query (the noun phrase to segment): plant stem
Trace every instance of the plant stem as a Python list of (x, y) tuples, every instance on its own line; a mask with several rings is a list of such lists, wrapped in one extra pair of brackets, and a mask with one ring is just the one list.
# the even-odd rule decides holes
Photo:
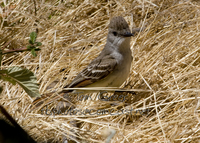
[(28, 49), (26, 48), (19, 48), (21, 49), (16, 49), (10, 50), (2, 51), (2, 54), (6, 54), (10, 53), (19, 52), (28, 51)]

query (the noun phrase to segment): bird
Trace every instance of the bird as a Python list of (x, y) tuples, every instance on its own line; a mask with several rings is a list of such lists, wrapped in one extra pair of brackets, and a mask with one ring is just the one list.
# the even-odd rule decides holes
[[(120, 87), (124, 82), (127, 78), (130, 72), (131, 65), (133, 57), (132, 58), (132, 53), (130, 47), (131, 36), (135, 36), (132, 34), (128, 24), (125, 19), (121, 16), (116, 16), (111, 19), (108, 28), (107, 40), (105, 46), (101, 52), (96, 58), (92, 60), (90, 64), (79, 73), (70, 84), (69, 84), (63, 87), (66, 88), (83, 88), (108, 87)], [(41, 105), (43, 99), (50, 95), (48, 94), (45, 95), (34, 100), (33, 103), (35, 105)], [(74, 90), (69, 90), (67, 91), (63, 89), (63, 90), (58, 93), (59, 95), (63, 96), (67, 93), (72, 91)]]

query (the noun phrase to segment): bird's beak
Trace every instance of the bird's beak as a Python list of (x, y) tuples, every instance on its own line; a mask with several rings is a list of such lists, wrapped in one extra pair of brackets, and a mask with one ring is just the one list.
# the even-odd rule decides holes
[(125, 37), (130, 37), (135, 35), (129, 32), (126, 33), (122, 35)]

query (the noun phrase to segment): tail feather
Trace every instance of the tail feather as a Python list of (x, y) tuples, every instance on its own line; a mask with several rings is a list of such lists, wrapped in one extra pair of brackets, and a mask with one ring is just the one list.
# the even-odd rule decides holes
[(41, 97), (37, 97), (32, 103), (31, 108), (30, 106), (31, 110), (32, 111), (39, 108), (40, 107), (42, 107), (42, 105), (46, 105), (51, 103), (52, 102), (56, 100), (60, 100), (58, 99), (63, 98), (63, 96), (67, 93), (72, 92), (70, 91), (62, 91), (58, 93), (54, 92), (43, 94), (42, 93)]

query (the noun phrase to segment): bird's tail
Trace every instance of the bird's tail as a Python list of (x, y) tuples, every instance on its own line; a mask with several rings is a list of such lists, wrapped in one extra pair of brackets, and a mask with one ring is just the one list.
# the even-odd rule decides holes
[(63, 98), (63, 96), (67, 93), (72, 92), (70, 91), (65, 92), (67, 91), (63, 92), (64, 91), (58, 92), (53, 91), (55, 92), (45, 93), (47, 94), (42, 94), (41, 97), (37, 97), (32, 103), (30, 109), (32, 111), (36, 109), (40, 108), (53, 102), (62, 98)]

